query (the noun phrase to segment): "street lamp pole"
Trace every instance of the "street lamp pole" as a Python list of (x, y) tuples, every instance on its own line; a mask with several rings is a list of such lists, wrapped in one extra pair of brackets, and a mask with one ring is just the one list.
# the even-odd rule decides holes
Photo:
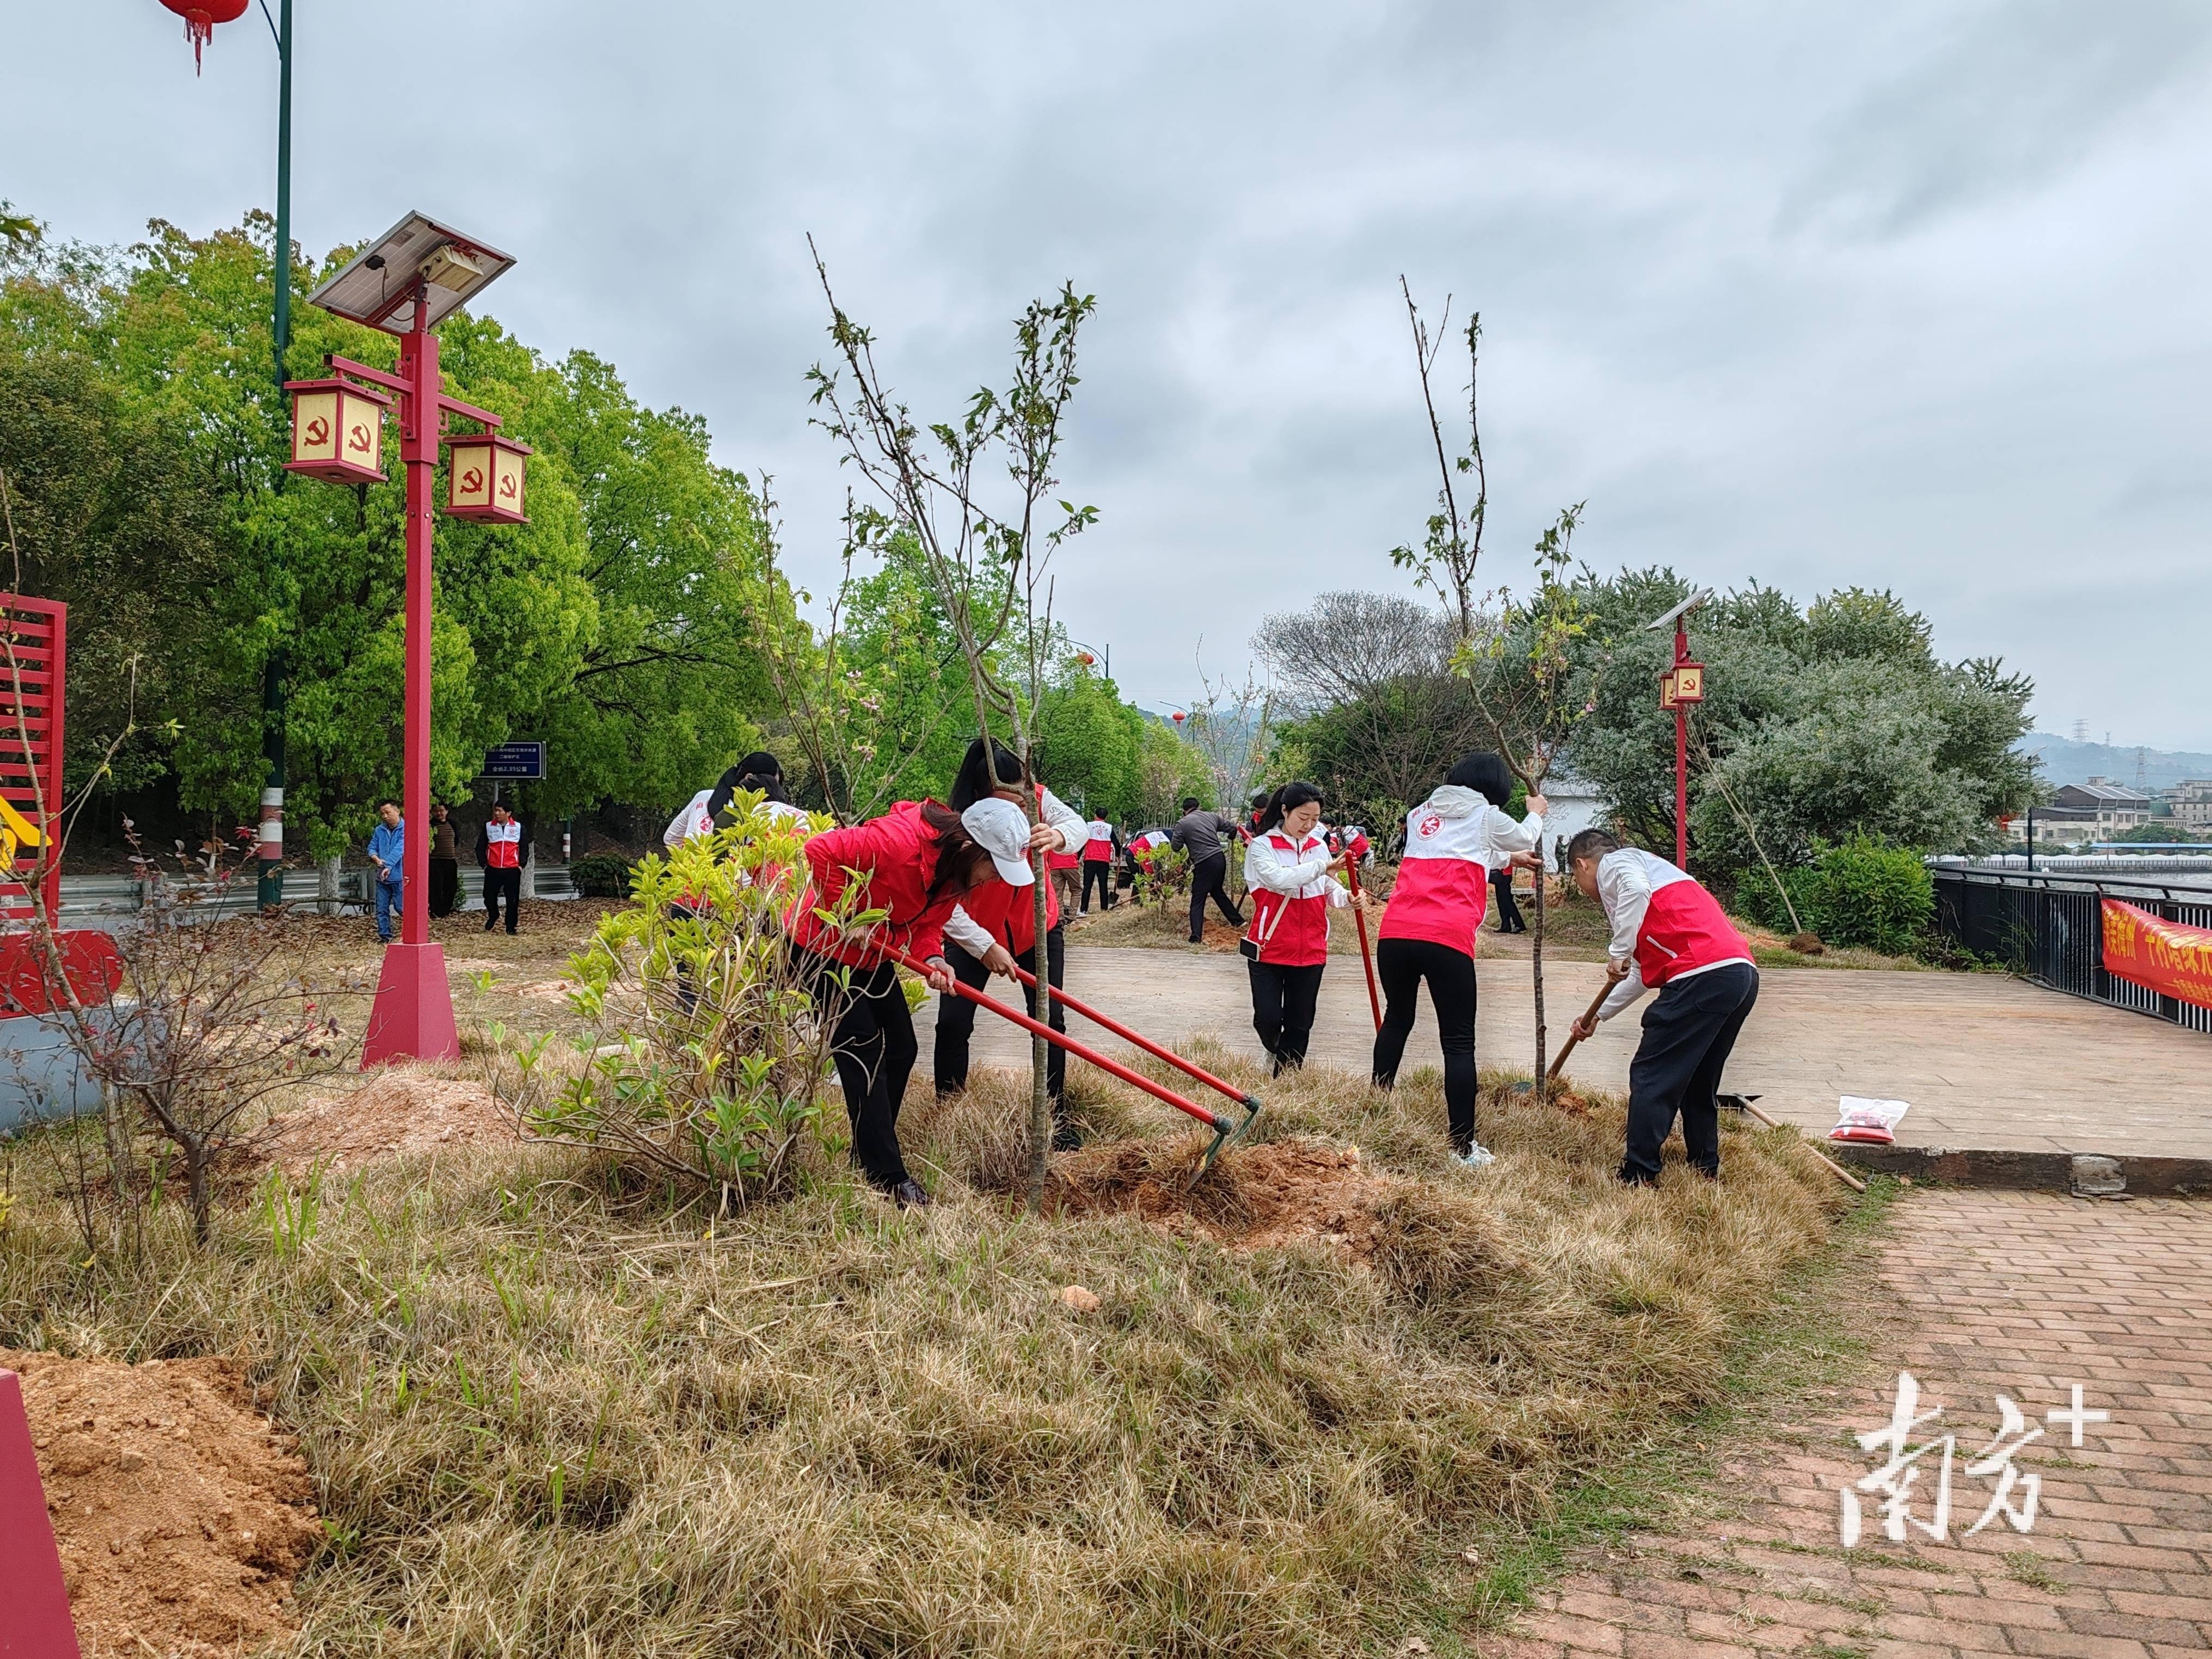
[[(265, 770), (258, 833), (258, 872), (256, 902), (264, 911), (282, 905), (286, 750), (286, 647), (281, 633), (264, 663), (262, 703)], [(274, 268), (273, 354), (276, 382), (280, 400), (286, 397), (287, 359), (291, 341), (290, 307), (289, 224), (293, 0), (279, 0), (280, 23), (272, 24), (280, 66)], [(281, 574), (281, 520), (276, 564)], [(280, 471), (275, 483), (281, 490), (286, 476)]]

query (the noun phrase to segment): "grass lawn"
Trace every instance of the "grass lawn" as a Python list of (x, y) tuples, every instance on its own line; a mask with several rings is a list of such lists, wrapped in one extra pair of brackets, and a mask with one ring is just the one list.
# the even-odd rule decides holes
[[(480, 1133), (430, 1152), (269, 1179), (195, 1251), (171, 1210), (157, 1211), (141, 1255), (86, 1254), (34, 1146), (9, 1155), (15, 1206), (0, 1239), (0, 1345), (130, 1361), (217, 1355), (237, 1361), (307, 1457), (325, 1540), (298, 1580), (290, 1654), (1368, 1654), (1420, 1634), (1437, 1653), (1466, 1652), (1573, 1543), (1629, 1520), (1698, 1472), (1683, 1439), (1771, 1384), (1772, 1332), (1802, 1328), (1808, 1286), (1850, 1211), (1791, 1132), (1730, 1127), (1717, 1185), (1674, 1166), (1656, 1191), (1619, 1188), (1620, 1103), (1540, 1106), (1487, 1079), (1481, 1129), (1500, 1163), (1471, 1176), (1446, 1158), (1437, 1074), (1415, 1072), (1391, 1095), (1325, 1068), (1275, 1082), (1211, 1049), (1205, 1062), (1267, 1101), (1259, 1141), (1187, 1192), (1197, 1145), (1164, 1108), (1077, 1067), (1074, 1099), (1093, 1144), (1057, 1160), (1044, 1214), (1012, 1194), (1025, 1080), (993, 1072), (951, 1104), (914, 1088), (901, 1125), (910, 1162), (941, 1201), (902, 1214), (854, 1185), (835, 1113), (795, 1200), (718, 1214), (624, 1174), (596, 1153)], [(476, 1017), (558, 1024), (563, 1006), (539, 988), (587, 919), (577, 906), (483, 952), (503, 964)]]

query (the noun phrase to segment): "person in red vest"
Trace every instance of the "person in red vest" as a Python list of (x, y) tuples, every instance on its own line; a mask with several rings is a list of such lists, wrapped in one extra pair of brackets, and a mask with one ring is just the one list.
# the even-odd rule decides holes
[(1245, 878), (1253, 912), (1239, 945), (1248, 962), (1255, 1030), (1272, 1059), (1273, 1074), (1304, 1065), (1328, 949), (1328, 910), (1352, 902), (1348, 890), (1328, 873), (1335, 857), (1319, 826), (1322, 793), (1310, 782), (1285, 784), (1272, 793), (1245, 851)]
[[(1083, 819), (1041, 784), (1035, 787), (1040, 821), (1032, 825), (1023, 806), (1023, 769), (1019, 757), (1004, 744), (994, 742), (995, 775), (986, 769), (981, 738), (972, 743), (950, 793), (971, 836), (990, 852), (996, 876), (963, 897), (945, 925), (945, 957), (957, 979), (980, 991), (994, 973), (1010, 978), (1016, 965), (1035, 976), (1039, 971), (1035, 909), (1036, 884), (1028, 854), (1081, 845), (1088, 831)], [(956, 1094), (966, 1087), (976, 1005), (949, 991), (939, 1002), (933, 1055), (935, 1086), (940, 1097)], [(1054, 988), (1064, 981), (1065, 933), (1058, 892), (1048, 886), (1043, 972)], [(1075, 1143), (1062, 1109), (1066, 1052), (1054, 1044), (1048, 1059), (1048, 1087), (1054, 1105), (1055, 1150), (1067, 1150)], [(1065, 1007), (1054, 998), (1047, 1021), (1054, 1030), (1066, 1030)], [(1024, 986), (1024, 997), (1035, 1016), (1035, 988)]]
[(1102, 814), (1089, 820), (1085, 826), (1085, 841), (1082, 850), (1083, 878), (1078, 915), (1089, 915), (1094, 884), (1098, 891), (1099, 908), (1110, 911), (1116, 899), (1114, 870), (1117, 836), (1113, 823)]
[[(992, 860), (947, 805), (927, 800), (900, 803), (882, 817), (855, 826), (821, 831), (805, 843), (808, 882), (785, 919), (795, 972), (825, 1018), (835, 1018), (831, 1046), (853, 1131), (853, 1158), (868, 1181), (904, 1208), (927, 1205), (931, 1200), (906, 1169), (896, 1133), (898, 1110), (919, 1050), (910, 1012), (890, 949), (923, 959), (928, 984), (942, 994), (955, 982), (943, 953), (943, 927), (957, 902), (994, 876)], [(850, 890), (854, 908), (887, 913), (866, 927), (842, 925), (819, 913), (837, 912)]]
[(1679, 1112), (1687, 1162), (1707, 1177), (1718, 1176), (1718, 1091), (1725, 1063), (1758, 996), (1759, 977), (1749, 947), (1709, 890), (1674, 865), (1595, 828), (1576, 835), (1567, 849), (1573, 878), (1584, 896), (1600, 902), (1612, 927), (1607, 975), (1612, 989), (1594, 1015), (1579, 1017), (1572, 1028), (1577, 1039), (1587, 1042), (1599, 1021), (1618, 1016), (1652, 988), (1660, 994), (1642, 1021), (1644, 1035), (1630, 1069), (1630, 1101), (1620, 1180), (1633, 1184), (1653, 1184), (1660, 1174), (1662, 1149)]
[(1540, 846), (1546, 799), (1530, 797), (1528, 818), (1517, 824), (1502, 808), (1513, 790), (1510, 772), (1497, 753), (1474, 752), (1463, 757), (1427, 799), (1408, 812), (1399, 874), (1377, 932), (1376, 967), (1385, 1000), (1385, 1012), (1373, 1050), (1372, 1080), (1381, 1089), (1393, 1088), (1425, 981), (1436, 1016), (1443, 1054), (1449, 1140), (1455, 1158), (1468, 1169), (1481, 1169), (1495, 1158), (1478, 1139), (1476, 1116), (1476, 942), (1490, 894), (1489, 869), (1514, 854)]
[(530, 840), (526, 828), (514, 817), (504, 801), (493, 805), (489, 820), (480, 830), (476, 847), (476, 858), (483, 872), (483, 900), (486, 914), (483, 931), (491, 931), (498, 924), (501, 899), (506, 901), (506, 931), (512, 936), (517, 930), (521, 868), (530, 858)]

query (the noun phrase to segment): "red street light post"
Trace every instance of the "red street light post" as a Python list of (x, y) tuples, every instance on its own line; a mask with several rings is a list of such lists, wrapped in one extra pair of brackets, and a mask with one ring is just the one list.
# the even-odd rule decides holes
[(1668, 612), (1646, 624), (1647, 632), (1673, 627), (1674, 637), (1673, 663), (1661, 677), (1661, 708), (1674, 713), (1675, 727), (1675, 791), (1676, 866), (1687, 868), (1686, 790), (1686, 732), (1688, 708), (1705, 700), (1704, 665), (1690, 659), (1686, 634), (1686, 617), (1711, 599), (1711, 590), (1700, 590)]
[(498, 416), (443, 393), (434, 325), (509, 268), (512, 258), (413, 213), (310, 295), (310, 301), (341, 317), (399, 336), (398, 374), (389, 374), (334, 355), (326, 361), (335, 380), (287, 383), (295, 396), (293, 457), (286, 469), (343, 482), (381, 476), (379, 453), (382, 392), (398, 398), (406, 491), (403, 898), (400, 942), (387, 946), (363, 1051), (363, 1068), (398, 1059), (453, 1059), (459, 1055), (458, 1035), (442, 947), (428, 941), (427, 914), (431, 709), (431, 606), (434, 477), (446, 416), (453, 414), (483, 424), (484, 434), (454, 434), (454, 447), (498, 461), (499, 498), (477, 503), (456, 484), (453, 509), (465, 517), (525, 523), (522, 512), (521, 445), (488, 437), (501, 425)]

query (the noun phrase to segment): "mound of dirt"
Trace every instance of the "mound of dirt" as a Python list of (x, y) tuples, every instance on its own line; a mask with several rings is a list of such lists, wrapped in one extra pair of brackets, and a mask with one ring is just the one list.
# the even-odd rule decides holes
[(359, 1085), (320, 1097), (274, 1121), (267, 1151), (269, 1160), (296, 1176), (319, 1160), (333, 1174), (380, 1158), (429, 1152), (448, 1146), (511, 1142), (518, 1137), (515, 1121), (482, 1083), (433, 1077), (401, 1066), (389, 1066)]
[(1053, 1213), (1133, 1212), (1168, 1229), (1205, 1237), (1235, 1248), (1255, 1249), (1313, 1238), (1336, 1242), (1356, 1260), (1371, 1255), (1375, 1243), (1374, 1204), (1392, 1187), (1391, 1178), (1367, 1172), (1357, 1148), (1298, 1139), (1230, 1150), (1195, 1188), (1188, 1184), (1199, 1155), (1194, 1142), (1124, 1141), (1091, 1146), (1054, 1159), (1048, 1174), (1045, 1204)]
[(291, 1443), (257, 1412), (240, 1367), (218, 1358), (126, 1364), (0, 1350), (0, 1365), (18, 1371), (81, 1644), (87, 1654), (151, 1654), (182, 1659), (233, 1655), (293, 1630), (292, 1582), (321, 1540), (307, 1470)]

